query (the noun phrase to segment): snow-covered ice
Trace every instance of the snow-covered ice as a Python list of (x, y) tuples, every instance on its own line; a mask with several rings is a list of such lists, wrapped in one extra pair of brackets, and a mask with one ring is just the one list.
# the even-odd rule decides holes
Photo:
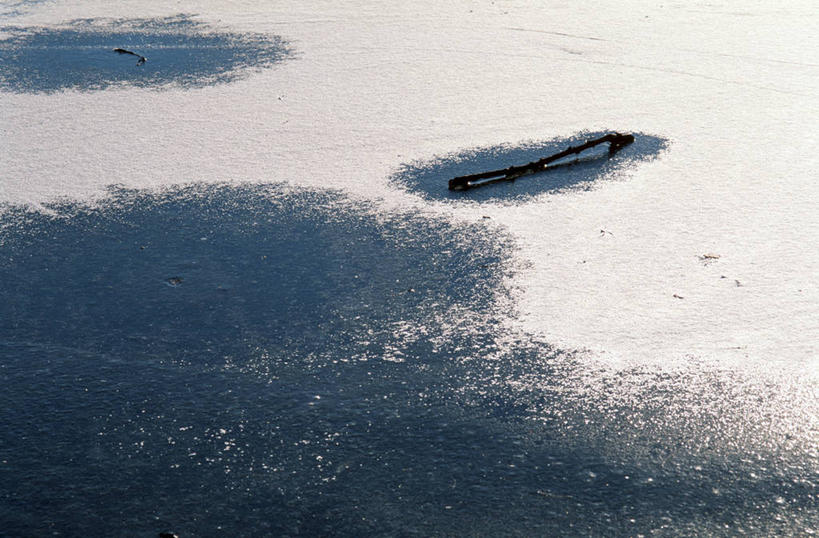
[[(819, 295), (816, 251), (817, 87), (819, 71), (814, 38), (817, 20), (812, 4), (792, 2), (780, 7), (742, 2), (709, 4), (620, 2), (584, 7), (501, 2), (478, 5), (468, 2), (385, 7), (379, 4), (312, 3), (297, 9), (281, 3), (186, 3), (184, 7), (128, 2), (116, 4), (59, 2), (32, 6), (30, 13), (6, 19), (9, 26), (36, 26), (86, 18), (160, 18), (186, 13), (215, 28), (278, 34), (295, 46), (300, 57), (232, 84), (187, 91), (128, 88), (109, 92), (5, 93), (1, 105), (3, 138), (1, 196), (6, 201), (36, 203), (59, 196), (88, 197), (110, 184), (149, 188), (187, 181), (287, 181), (302, 185), (341, 188), (355, 195), (401, 205), (421, 203), (388, 180), (400, 165), (476, 147), (569, 136), (585, 130), (640, 131), (670, 139), (670, 149), (657, 161), (635, 167), (601, 188), (556, 196), (544, 195), (526, 204), (479, 209), (455, 203), (435, 205), (440, 210), (468, 220), (479, 210), (513, 231), (531, 267), (518, 276), (522, 323), (558, 344), (637, 360), (670, 361), (688, 355), (785, 361), (815, 372)], [(697, 256), (718, 253), (719, 262), (704, 268)]]
[[(819, 380), (819, 211), (819, 151), (819, 15), (813, 2), (644, 2), (636, 0), (589, 3), (504, 1), (484, 2), (281, 2), (188, 0), (178, 3), (57, 0), (9, 3), (0, 17), (0, 203), (44, 208), (56, 200), (109, 200), (108, 188), (161, 190), (187, 184), (288, 184), (306, 190), (336, 189), (383, 216), (408, 211), (504, 234), (513, 244), (513, 267), (502, 283), (511, 293), (502, 318), (504, 333), (572, 352), (589, 372), (571, 388), (592, 410), (627, 405), (593, 397), (592, 392), (629, 379), (623, 390), (648, 417), (651, 404), (640, 386), (663, 387), (663, 371), (677, 380), (678, 395), (657, 420), (681, 437), (698, 435), (696, 427), (672, 427), (680, 412), (707, 413), (708, 401), (696, 401), (695, 390), (714, 391), (713, 375), (744, 395), (735, 409), (721, 399), (731, 434), (773, 453), (785, 445), (767, 444), (766, 432), (737, 425), (755, 412), (749, 402), (773, 386), (794, 399), (769, 399), (764, 424), (781, 424), (781, 435), (813, 450), (788, 452), (803, 468), (802, 479), (817, 483), (817, 384)], [(168, 26), (166, 48), (206, 50), (205, 41), (234, 61), (228, 72), (204, 66), (195, 81), (172, 76), (130, 81), (120, 68), (98, 88), (64, 74), (61, 84), (11, 83), (32, 67), (11, 63), (36, 56), (18, 50), (37, 41), (13, 42), (13, 36), (58, 27), (46, 45), (84, 51), (100, 67), (106, 60), (87, 49), (106, 39), (58, 42), (102, 25), (114, 38), (119, 27), (133, 30), (135, 24)], [(446, 191), (447, 174), (462, 167), (493, 168), (504, 158), (537, 158), (539, 149), (563, 149), (564, 142), (607, 131), (639, 133), (635, 148), (604, 163), (568, 168), (553, 187), (535, 186), (544, 176), (453, 195)], [(256, 63), (235, 51), (268, 35), (269, 57)], [(509, 385), (524, 393), (533, 388), (523, 376)], [(601, 430), (616, 437), (616, 412)], [(147, 45), (148, 66), (164, 53)], [(799, 513), (816, 522), (815, 505)], [(612, 452), (630, 446), (620, 438)]]

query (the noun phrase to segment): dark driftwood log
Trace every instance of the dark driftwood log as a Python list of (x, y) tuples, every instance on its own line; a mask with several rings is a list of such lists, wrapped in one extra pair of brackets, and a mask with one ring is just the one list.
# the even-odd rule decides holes
[(608, 154), (612, 155), (620, 149), (634, 142), (634, 136), (630, 134), (612, 133), (596, 139), (590, 140), (579, 146), (569, 148), (561, 152), (524, 165), (514, 166), (504, 169), (456, 177), (449, 181), (449, 190), (465, 190), (501, 181), (511, 181), (519, 177), (543, 171), (551, 163), (571, 155), (576, 154), (606, 142), (610, 143)]
[(123, 54), (130, 55), (134, 56), (138, 58), (137, 65), (143, 65), (147, 60), (147, 58), (134, 52), (125, 49), (119, 48), (114, 48), (113, 51), (121, 55)]

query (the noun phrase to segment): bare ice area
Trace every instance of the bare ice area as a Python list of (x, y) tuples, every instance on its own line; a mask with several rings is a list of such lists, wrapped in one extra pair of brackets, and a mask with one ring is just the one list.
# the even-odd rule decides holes
[[(808, 535), (819, 531), (819, 211), (819, 44), (819, 15), (813, 2), (554, 3), (513, 0), (392, 3), (181, 0), (175, 2), (11, 1), (0, 10), (0, 371), (10, 381), (0, 397), (0, 527), (19, 535), (84, 534), (108, 524), (112, 534), (154, 536), (166, 527), (183, 535), (424, 535)], [(535, 161), (591, 137), (616, 131), (635, 134), (635, 142), (610, 157), (603, 147), (518, 180), (459, 193), (446, 190), (451, 177)]]
[(73, 20), (58, 26), (2, 27), (0, 31), (7, 34), (0, 42), (4, 60), (0, 66), (0, 88), (20, 93), (54, 92), (67, 89), (84, 91), (101, 90), (116, 85), (162, 88), (172, 86), (189, 88), (233, 81), (250, 68), (260, 69), (282, 61), (292, 54), (292, 49), (278, 36), (217, 32), (185, 16), (172, 16), (158, 19), (89, 19)]
[(811, 385), (793, 375), (765, 375), (693, 361), (673, 372), (638, 366), (611, 373), (582, 357), (504, 328), (506, 274), (515, 267), (509, 238), (488, 227), (452, 223), (442, 217), (401, 211), (386, 216), (339, 194), (288, 188), (284, 185), (177, 187), (157, 193), (114, 188), (95, 204), (64, 202), (47, 205), (48, 213), (12, 206), (3, 217), (0, 311), (0, 356), (7, 385), (0, 396), (4, 417), (1, 522), (9, 535), (86, 534), (103, 527), (112, 535), (151, 536), (166, 528), (185, 536), (218, 534), (243, 535), (561, 534), (714, 533), (740, 528), (758, 534), (790, 533), (815, 527), (815, 403)]

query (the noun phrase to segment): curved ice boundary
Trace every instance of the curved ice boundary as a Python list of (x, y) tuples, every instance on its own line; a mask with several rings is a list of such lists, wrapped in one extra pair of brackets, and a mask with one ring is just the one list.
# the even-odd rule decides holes
[[(267, 68), (294, 56), (294, 48), (279, 36), (254, 33), (237, 33), (217, 30), (184, 14), (172, 17), (149, 19), (82, 19), (52, 27), (27, 27), (7, 26), (0, 29), (6, 37), (0, 41), (0, 90), (22, 93), (49, 93), (68, 89), (92, 91), (120, 85), (157, 88), (180, 87), (189, 89), (237, 80), (253, 69)], [(115, 48), (130, 50), (148, 58), (146, 63), (137, 66), (137, 57), (114, 53)]]
[(664, 138), (643, 133), (635, 133), (634, 143), (622, 149), (613, 156), (608, 156), (608, 143), (574, 156), (552, 164), (547, 171), (534, 175), (524, 176), (514, 181), (503, 182), (463, 191), (448, 191), (447, 182), (454, 177), (527, 164), (606, 134), (606, 132), (581, 132), (572, 136), (541, 141), (533, 141), (515, 145), (506, 144), (468, 149), (461, 152), (435, 157), (427, 161), (417, 161), (401, 166), (391, 179), (411, 192), (418, 194), (428, 200), (491, 202), (500, 201), (518, 202), (527, 200), (543, 193), (555, 193), (573, 189), (588, 190), (603, 180), (616, 178), (619, 173), (644, 161), (654, 159), (667, 148), (669, 141)]
[(233, 536), (582, 535), (799, 535), (817, 527), (816, 401), (809, 384), (695, 363), (664, 371), (639, 367), (611, 372), (504, 328), (504, 274), (514, 269), (510, 239), (486, 225), (462, 225), (416, 212), (386, 214), (336, 193), (296, 190), (282, 186), (193, 186), (154, 192), (114, 189), (99, 203), (60, 202), (41, 212), (18, 206), (0, 207), (0, 370), (2, 374), (0, 448), (4, 493), (0, 498), (2, 532), (15, 536), (111, 534), (152, 536), (169, 528), (181, 536), (221, 534)]

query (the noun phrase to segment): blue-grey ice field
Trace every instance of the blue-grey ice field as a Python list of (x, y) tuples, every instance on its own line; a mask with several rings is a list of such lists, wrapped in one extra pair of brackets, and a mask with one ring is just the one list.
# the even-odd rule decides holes
[[(526, 1), (378, 3), (183, 0), (179, 3), (9, 0), (0, 4), (0, 463), (0, 536), (15, 536), (491, 536), (810, 536), (819, 532), (819, 188), (816, 183), (819, 100), (818, 14), (812, 2), (609, 2), (590, 4)], [(524, 164), (615, 131), (634, 134), (634, 143), (609, 156), (604, 145), (556, 163), (544, 172), (463, 192), (446, 189), (453, 177)]]

